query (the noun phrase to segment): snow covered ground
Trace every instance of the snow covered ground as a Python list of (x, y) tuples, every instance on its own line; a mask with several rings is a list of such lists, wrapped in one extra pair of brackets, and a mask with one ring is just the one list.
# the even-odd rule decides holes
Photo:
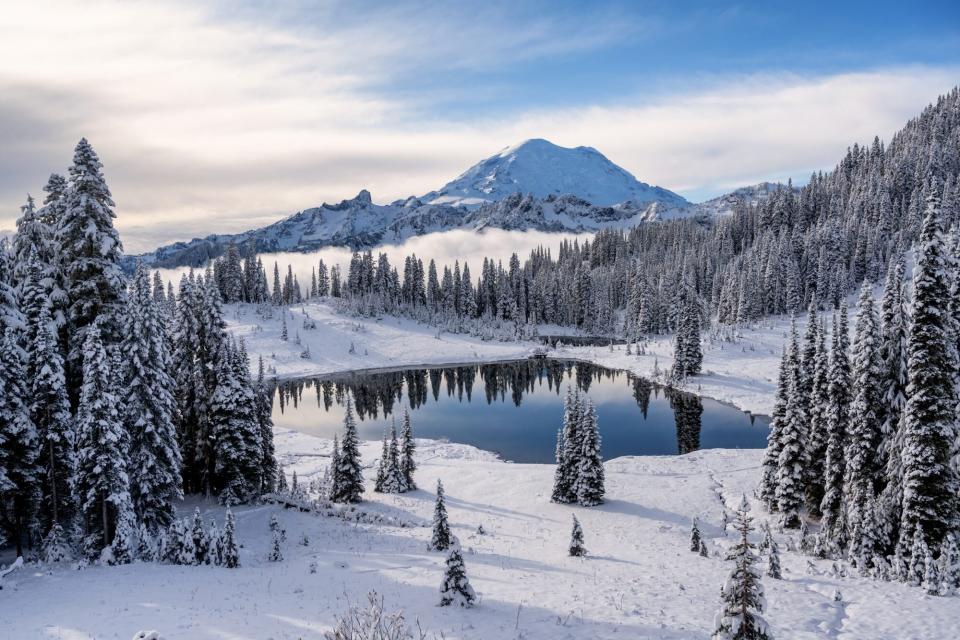
[[(486, 341), (459, 334), (441, 333), (435, 328), (404, 319), (386, 316), (376, 319), (346, 317), (337, 313), (328, 302), (311, 302), (288, 310), (286, 319), (289, 339), (286, 343), (279, 339), (282, 321), (280, 312), (265, 320), (252, 305), (230, 305), (225, 310), (229, 331), (244, 338), (253, 363), (261, 355), (270, 372), (282, 378), (329, 374), (350, 371), (423, 365), (456, 364), (525, 358), (543, 346), (532, 342), (508, 342)], [(789, 329), (789, 320), (774, 319), (745, 330), (733, 341), (704, 338), (704, 374), (687, 385), (688, 389), (702, 395), (734, 404), (744, 410), (762, 414), (771, 413), (781, 351)], [(651, 378), (656, 370), (668, 371), (672, 363), (672, 337), (665, 336), (648, 344), (644, 355), (627, 355), (623, 345), (611, 352), (608, 347), (562, 347), (549, 352), (549, 357), (581, 359), (612, 368), (627, 370)], [(315, 323), (316, 328), (304, 329), (306, 320)], [(540, 333), (553, 335), (551, 328), (543, 328)], [(300, 357), (308, 346), (310, 358)], [(803, 331), (805, 317), (797, 325)]]
[[(349, 603), (363, 603), (369, 590), (383, 595), (387, 609), (403, 609), (408, 620), (430, 632), (429, 638), (510, 639), (707, 638), (711, 632), (719, 587), (729, 571), (721, 556), (734, 537), (723, 534), (720, 515), (756, 484), (761, 451), (706, 450), (684, 456), (621, 458), (606, 463), (608, 504), (590, 509), (549, 503), (553, 466), (504, 463), (469, 446), (420, 441), (417, 491), (399, 496), (368, 493), (360, 509), (390, 517), (391, 524), (359, 524), (267, 505), (236, 509), (242, 568), (187, 567), (147, 564), (83, 568), (32, 566), (14, 573), (5, 583), (0, 638), (129, 639), (139, 629), (159, 629), (167, 639), (319, 639)], [(945, 638), (960, 622), (958, 600), (925, 596), (920, 589), (833, 574), (831, 564), (787, 551), (785, 534), (775, 534), (781, 545), (784, 580), (766, 579), (768, 617), (778, 638)], [(481, 600), (470, 610), (437, 607), (444, 554), (426, 551), (436, 479), (443, 479), (452, 528), (463, 544), (468, 575)], [(280, 430), (276, 442), (286, 469), (306, 481), (327, 464), (330, 442)], [(268, 562), (268, 521), (275, 513), (288, 534), (282, 563)], [(589, 556), (582, 560), (566, 556), (572, 513), (583, 523)], [(688, 552), (690, 519), (698, 515), (712, 558)], [(185, 515), (198, 505), (206, 516), (222, 521), (223, 510), (211, 503), (190, 501), (182, 506)], [(362, 447), (364, 463), (370, 468), (379, 450), (376, 442)], [(836, 588), (842, 592), (842, 603), (832, 600)]]
[[(682, 456), (620, 458), (606, 462), (608, 503), (591, 509), (549, 503), (554, 466), (505, 463), (470, 446), (418, 440), (418, 491), (398, 496), (370, 492), (380, 443), (362, 445), (368, 491), (359, 510), (384, 517), (375, 525), (261, 505), (236, 509), (242, 568), (235, 570), (153, 564), (78, 569), (30, 565), (9, 575), (1, 593), (0, 638), (128, 639), (140, 629), (159, 629), (167, 639), (320, 639), (350, 603), (361, 604), (370, 589), (384, 596), (387, 610), (402, 609), (412, 625), (420, 624), (430, 638), (503, 639), (709, 638), (720, 587), (729, 570), (721, 556), (734, 538), (722, 532), (722, 514), (757, 485), (761, 450), (705, 450)], [(287, 318), (290, 341), (279, 341), (280, 315), (264, 321), (248, 306), (226, 308), (231, 331), (246, 338), (251, 356), (263, 355), (268, 365), (283, 377), (410, 365), (473, 362), (525, 357), (537, 346), (530, 343), (500, 343), (444, 334), (404, 319), (361, 320), (339, 316), (325, 303), (296, 308)], [(787, 534), (777, 533), (785, 579), (766, 579), (768, 617), (777, 638), (945, 638), (960, 624), (960, 604), (956, 598), (937, 598), (901, 584), (837, 575), (832, 564), (788, 551)], [(705, 372), (690, 389), (757, 412), (769, 413), (780, 351), (788, 324), (780, 319), (746, 331), (735, 342), (705, 341)], [(437, 607), (445, 556), (426, 550), (436, 479), (443, 479), (452, 528), (463, 544), (468, 575), (481, 599), (471, 611)], [(280, 428), (276, 433), (277, 454), (288, 472), (306, 484), (328, 465), (331, 442)], [(651, 343), (648, 354), (640, 357), (604, 347), (559, 349), (552, 355), (584, 359), (645, 374), (669, 368), (671, 345), (667, 339)], [(277, 515), (288, 534), (282, 563), (267, 562), (270, 515)], [(573, 513), (582, 521), (589, 555), (583, 560), (566, 556)], [(704, 558), (688, 551), (690, 521), (698, 517), (712, 557)], [(211, 502), (188, 500), (180, 512), (188, 516), (196, 506), (222, 524), (223, 510)], [(769, 517), (755, 504), (753, 514), (761, 522)], [(304, 329), (304, 310), (317, 328)], [(311, 359), (299, 357), (309, 344)], [(839, 588), (842, 602), (832, 599)]]

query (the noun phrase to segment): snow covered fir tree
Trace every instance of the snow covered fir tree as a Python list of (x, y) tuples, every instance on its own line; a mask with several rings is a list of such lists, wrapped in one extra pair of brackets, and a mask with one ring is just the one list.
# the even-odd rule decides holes
[(121, 243), (113, 225), (114, 205), (99, 158), (87, 139), (80, 140), (66, 178), (53, 174), (47, 182), (43, 204), (38, 209), (31, 197), (23, 208), (12, 244), (0, 243), (0, 320), (3, 330), (0, 405), (0, 526), (18, 553), (42, 547), (44, 557), (62, 560), (82, 555), (125, 564), (139, 553), (150, 556), (151, 540), (159, 539), (176, 520), (176, 503), (187, 493), (215, 494), (232, 503), (249, 501), (268, 489), (275, 475), (269, 389), (262, 375), (255, 386), (244, 348), (226, 334), (212, 268), (202, 275), (184, 275), (178, 297), (140, 263), (129, 278), (124, 275)]
[[(817, 525), (816, 554), (845, 557), (864, 575), (887, 576), (926, 587), (935, 596), (942, 588), (933, 584), (938, 566), (953, 566), (951, 545), (960, 525), (960, 466), (956, 465), (960, 434), (956, 428), (956, 404), (960, 394), (956, 336), (960, 333), (960, 307), (955, 303), (960, 284), (960, 244), (944, 235), (943, 186), (931, 178), (918, 237), (911, 286), (903, 285), (905, 256), (895, 252), (890, 258), (878, 315), (870, 284), (863, 285), (857, 305), (853, 343), (848, 345), (845, 304), (834, 322), (829, 353), (822, 347), (822, 325), (813, 310), (810, 314), (808, 348), (799, 349), (795, 329), (783, 358), (762, 483), (757, 493), (788, 527), (798, 527), (804, 517)], [(825, 454), (823, 467), (809, 464)]]

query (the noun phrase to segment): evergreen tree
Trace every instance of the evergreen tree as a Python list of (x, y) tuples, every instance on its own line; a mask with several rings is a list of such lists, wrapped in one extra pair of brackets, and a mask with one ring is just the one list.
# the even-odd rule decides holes
[(402, 454), (400, 462), (400, 469), (403, 479), (404, 491), (411, 491), (417, 488), (414, 478), (414, 472), (416, 471), (415, 452), (416, 446), (413, 435), (411, 420), (409, 412), (405, 410), (403, 423), (401, 432), (402, 444)]
[(826, 456), (827, 440), (827, 410), (829, 361), (825, 344), (824, 330), (818, 319), (813, 319), (817, 327), (815, 339), (816, 343), (812, 358), (808, 358), (804, 365), (805, 369), (812, 371), (808, 405), (808, 472), (806, 476), (805, 501), (809, 513), (818, 518), (821, 514), (820, 507), (824, 493), (824, 460)]
[(940, 574), (941, 578), (940, 595), (947, 596), (955, 595), (960, 587), (960, 549), (958, 549), (956, 534), (948, 534), (941, 548), (940, 563)]
[(226, 512), (224, 528), (222, 532), (220, 545), (222, 557), (222, 565), (228, 568), (238, 568), (240, 565), (239, 560), (238, 545), (236, 539), (236, 531), (235, 518), (229, 507)]
[(765, 453), (761, 469), (761, 477), (757, 492), (757, 497), (764, 502), (771, 511), (775, 511), (777, 507), (776, 492), (780, 465), (779, 461), (783, 440), (782, 434), (786, 424), (786, 411), (789, 398), (790, 370), (790, 360), (785, 349), (780, 362), (778, 380)]
[(432, 537), (429, 545), (429, 549), (439, 551), (448, 549), (453, 542), (454, 538), (450, 530), (444, 498), (444, 492), (442, 482), (438, 479), (435, 506), (432, 527)]
[(913, 586), (919, 586), (924, 582), (926, 567), (926, 559), (930, 552), (923, 531), (922, 525), (915, 526), (913, 538), (911, 542), (907, 574), (907, 580)]
[(129, 462), (130, 492), (136, 514), (152, 533), (164, 527), (175, 517), (173, 501), (182, 497), (180, 469), (182, 464), (174, 421), (176, 406), (173, 394), (174, 382), (167, 373), (171, 367), (162, 320), (154, 300), (148, 274), (142, 263), (138, 263), (129, 295), (129, 307), (125, 334), (121, 347), (124, 359), (124, 385), (121, 391), (123, 399), (123, 420), (130, 438)]
[(209, 564), (210, 545), (199, 508), (200, 507), (196, 507), (193, 516), (192, 525), (190, 530), (197, 564)]
[(476, 599), (476, 595), (467, 577), (461, 550), (459, 544), (453, 544), (447, 556), (445, 574), (440, 590), (441, 595), (440, 606), (447, 606), (455, 604), (465, 608), (471, 607)]
[(242, 502), (257, 494), (261, 486), (262, 453), (255, 398), (250, 382), (249, 367), (245, 351), (240, 347), (223, 342), (218, 360), (217, 373), (217, 387), (211, 402), (211, 420), (214, 438), (215, 484), (222, 501), (233, 498)]
[(383, 493), (387, 474), (387, 467), (389, 463), (389, 446), (386, 432), (385, 430), (383, 437), (381, 455), (378, 463), (378, 467), (374, 485), (374, 491), (378, 493)]
[(562, 456), (558, 456), (558, 464), (556, 472), (553, 493), (551, 498), (554, 502), (565, 503), (575, 502), (577, 498), (575, 484), (579, 474), (579, 469), (582, 452), (582, 431), (581, 427), (583, 408), (579, 393), (568, 387), (565, 399), (563, 424), (562, 429), (558, 437), (558, 447), (563, 446)]
[(109, 564), (117, 565), (130, 564), (134, 559), (137, 546), (137, 531), (136, 518), (131, 507), (128, 503), (119, 513), (115, 533), (110, 547)]
[(556, 463), (554, 477), (553, 490), (551, 496), (551, 502), (562, 503), (568, 502), (569, 489), (567, 485), (567, 479), (566, 474), (568, 470), (565, 460), (564, 428), (562, 425), (557, 432), (557, 438), (555, 450), (555, 455)]
[(700, 548), (702, 539), (698, 524), (698, 520), (695, 516), (692, 522), (690, 550), (694, 552), (698, 552)]
[(847, 438), (850, 389), (850, 372), (847, 352), (848, 336), (846, 306), (841, 307), (839, 323), (834, 319), (830, 365), (828, 376), (828, 390), (826, 416), (827, 422), (827, 443), (824, 478), (824, 495), (821, 505), (822, 518), (821, 527), (837, 544), (845, 543), (845, 520), (843, 512), (843, 482), (845, 474), (844, 446)]
[(924, 577), (922, 585), (928, 595), (939, 595), (941, 586), (937, 563), (928, 549), (924, 557)]
[(771, 638), (767, 623), (761, 615), (766, 605), (761, 577), (753, 544), (749, 542), (752, 518), (748, 516), (749, 506), (744, 497), (736, 513), (735, 526), (740, 535), (740, 540), (728, 552), (726, 559), (734, 563), (729, 576), (721, 590), (721, 607), (715, 618), (715, 629), (712, 638), (716, 640), (763, 640)]
[(605, 490), (603, 461), (600, 451), (600, 437), (595, 409), (592, 402), (588, 400), (582, 417), (581, 436), (581, 449), (579, 459), (578, 474), (574, 487), (578, 504), (585, 506), (595, 506), (603, 503)]
[(584, 546), (584, 536), (582, 528), (575, 515), (572, 515), (572, 527), (571, 540), (569, 546), (569, 555), (573, 557), (584, 557), (588, 552)]
[(118, 397), (114, 388), (107, 357), (100, 335), (99, 324), (93, 323), (86, 332), (83, 353), (83, 380), (77, 417), (77, 473), (75, 484), (80, 502), (88, 551), (92, 552), (110, 546), (119, 515), (130, 506), (129, 481), (127, 466), (128, 437), (118, 413)]
[(799, 513), (804, 501), (804, 486), (803, 482), (808, 463), (807, 452), (807, 421), (802, 394), (802, 377), (795, 323), (791, 328), (791, 338), (787, 356), (788, 362), (787, 399), (783, 423), (783, 427), (780, 431), (780, 451), (777, 470), (775, 495), (784, 526), (791, 528), (799, 527), (800, 523)]
[(844, 507), (851, 530), (850, 551), (852, 557), (872, 558), (874, 550), (873, 504), (879, 482), (880, 468), (877, 454), (881, 438), (878, 410), (881, 400), (882, 365), (879, 347), (879, 333), (870, 284), (865, 283), (860, 294), (852, 355), (852, 378), (854, 394), (850, 407), (849, 420), (849, 431), (846, 444), (845, 463)]
[(102, 173), (102, 164), (90, 144), (83, 137), (76, 146), (72, 165), (69, 170), (69, 187), (66, 194), (65, 208), (55, 233), (58, 257), (62, 270), (68, 302), (68, 321), (70, 329), (70, 338), (68, 358), (70, 374), (68, 381), (74, 390), (79, 389), (86, 332), (96, 321), (101, 341), (107, 345), (117, 344), (122, 334), (123, 296), (124, 285), (120, 262), (123, 249), (113, 224), (114, 215), (112, 198)]
[(23, 362), (13, 328), (7, 326), (0, 347), (0, 520), (9, 538), (14, 542), (18, 556), (22, 556), (22, 545), (30, 529), (36, 525), (36, 516), (41, 496), (41, 469), (37, 457), (39, 442), (35, 426), (30, 417), (30, 411), (24, 400), (27, 396), (26, 392)]
[(282, 548), (281, 547), (282, 535), (280, 526), (276, 516), (272, 514), (269, 524), (271, 535), (271, 548), (267, 559), (272, 562), (279, 562), (283, 560)]
[(50, 315), (48, 301), (45, 300), (28, 315), (29, 323), (33, 325), (33, 340), (27, 346), (26, 380), (30, 386), (30, 416), (36, 428), (40, 446), (39, 459), (43, 481), (43, 499), (44, 525), (53, 526), (58, 522), (68, 523), (73, 512), (74, 504), (71, 482), (75, 468), (74, 436), (73, 421), (67, 396), (62, 356), (58, 348), (54, 325)]
[(766, 575), (775, 579), (782, 579), (781, 567), (780, 563), (779, 550), (778, 546), (775, 541), (771, 540), (768, 549), (768, 561)]
[(334, 502), (353, 503), (361, 501), (364, 488), (357, 433), (352, 399), (348, 396), (344, 425), (344, 435), (340, 447), (334, 487), (331, 493), (331, 500)]
[(338, 437), (335, 433), (333, 441), (331, 455), (331, 461), (329, 471), (330, 483), (328, 493), (328, 499), (333, 500), (333, 496), (340, 494), (340, 450)]
[(259, 355), (258, 362), (258, 371), (255, 389), (256, 412), (261, 454), (260, 469), (260, 476), (262, 480), (261, 493), (268, 493), (275, 490), (274, 481), (278, 474), (278, 470), (273, 439), (272, 398), (266, 382), (265, 377), (263, 357)]
[(901, 550), (914, 538), (915, 531), (922, 530), (929, 546), (939, 546), (947, 532), (960, 521), (960, 490), (956, 471), (950, 467), (950, 456), (954, 445), (956, 396), (954, 381), (957, 364), (954, 350), (945, 348), (951, 337), (951, 321), (943, 311), (943, 304), (949, 295), (949, 276), (941, 227), (939, 200), (934, 186), (929, 197), (920, 237), (913, 283), (912, 320), (908, 336), (908, 382), (903, 456), (903, 495), (900, 538)]
[(388, 456), (384, 481), (384, 491), (387, 493), (401, 493), (405, 491), (405, 485), (403, 476), (400, 469), (400, 447), (397, 436), (395, 423), (391, 429), (391, 435), (387, 454)]

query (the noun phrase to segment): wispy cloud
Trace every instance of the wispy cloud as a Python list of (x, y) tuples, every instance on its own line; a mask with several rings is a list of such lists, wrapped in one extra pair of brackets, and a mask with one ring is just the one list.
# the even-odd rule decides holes
[(595, 106), (541, 110), (516, 109), (507, 117), (447, 117), (434, 106), (452, 100), (452, 91), (421, 89), (430, 75), (481, 72), (544, 57), (570, 56), (668, 28), (654, 20), (626, 20), (613, 9), (595, 12), (588, 24), (579, 14), (531, 9), (521, 24), (499, 3), (477, 14), (454, 11), (448, 3), (390, 8), (330, 2), (273, 5), (269, 14), (256, 5), (216, 4), (202, 8), (188, 3), (126, 3), (92, 0), (80, 4), (63, 1), (23, 3), (5, 9), (0, 35), (0, 228), (10, 228), (27, 190), (37, 194), (51, 171), (64, 171), (77, 138), (88, 136), (102, 157), (118, 208), (118, 224), (128, 250), (140, 251), (171, 240), (218, 232), (238, 231), (323, 201), (337, 201), (367, 187), (382, 202), (435, 189), (477, 160), (521, 139), (542, 136), (562, 145), (593, 145), (643, 180), (697, 195), (732, 185), (793, 175), (833, 165), (847, 144), (889, 134), (956, 80), (957, 68), (913, 67), (826, 76), (731, 76), (697, 79), (695, 85), (641, 96), (632, 90)]

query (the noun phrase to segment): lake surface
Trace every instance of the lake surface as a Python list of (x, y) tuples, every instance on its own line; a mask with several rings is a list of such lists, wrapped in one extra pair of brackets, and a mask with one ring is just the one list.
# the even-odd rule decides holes
[(395, 417), (400, 424), (404, 410), (410, 409), (415, 438), (444, 439), (496, 452), (506, 460), (530, 463), (553, 463), (557, 430), (562, 425), (563, 403), (567, 388), (573, 386), (595, 402), (605, 460), (626, 455), (663, 455), (687, 453), (702, 448), (765, 448), (769, 424), (765, 417), (752, 416), (724, 403), (654, 385), (642, 378), (590, 364), (559, 360), (533, 359), (514, 362), (339, 375), (335, 377), (299, 379), (279, 382), (275, 391), (273, 413), (275, 425), (327, 438), (341, 433), (347, 392), (355, 398), (361, 439), (380, 439)]

